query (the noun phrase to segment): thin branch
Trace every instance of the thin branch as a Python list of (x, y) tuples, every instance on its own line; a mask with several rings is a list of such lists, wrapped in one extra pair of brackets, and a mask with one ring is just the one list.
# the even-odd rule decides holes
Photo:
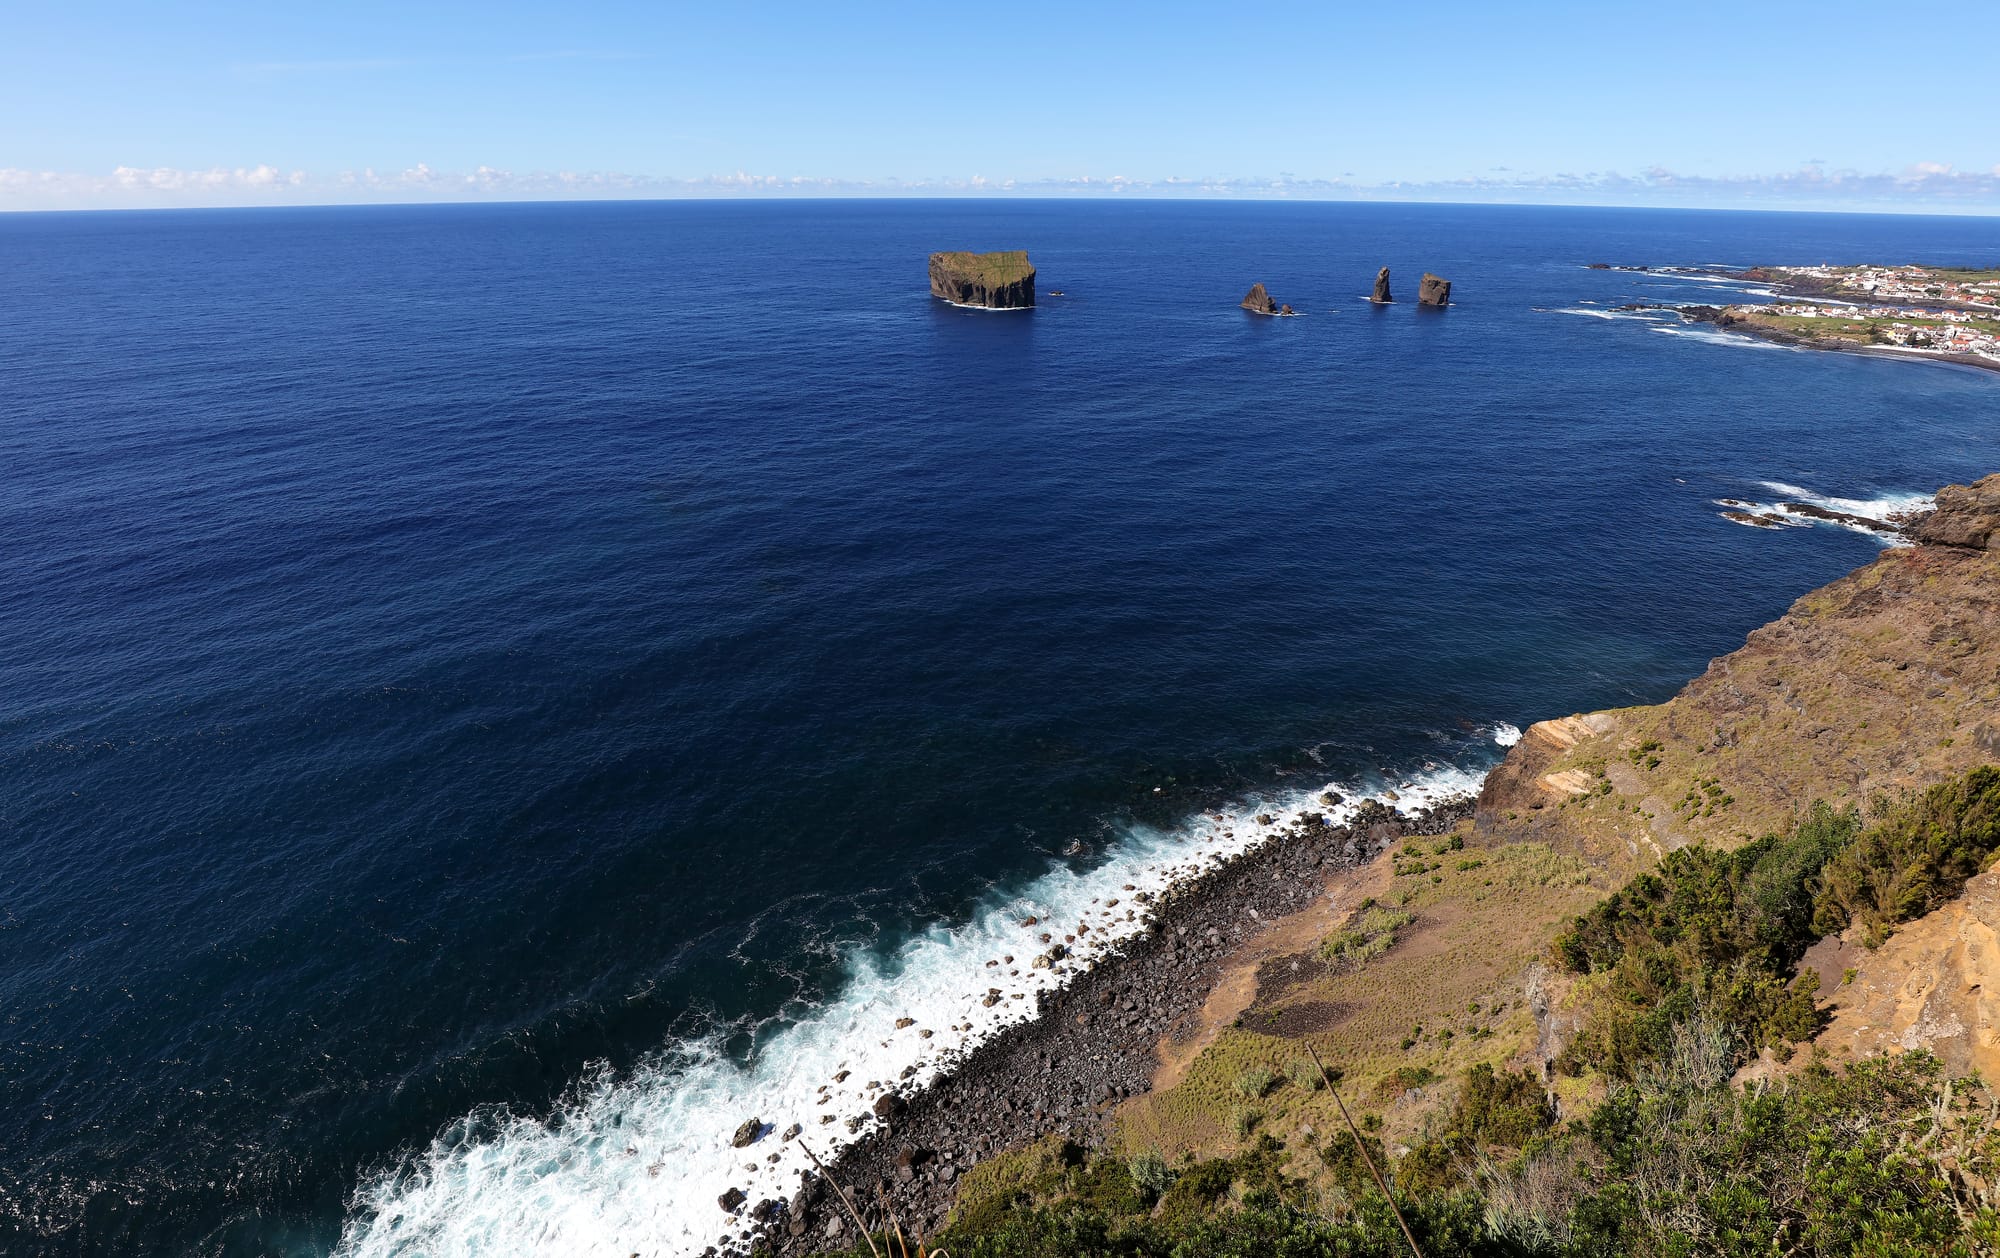
[(884, 1258), (876, 1246), (866, 1224), (848, 1193), (831, 1175), (801, 1138), (798, 1144), (825, 1180), (832, 1186), (838, 1198), (846, 1208), (874, 1258)]
[(1424, 1258), (1421, 1251), (1385, 1180), (1367, 1149), (1362, 1134), (1353, 1121), (1331, 1077), (1312, 1044), (1308, 1042), (1306, 1046), (1329, 1091), (1333, 1096), (1355, 1141), (1356, 1147), (1369, 1171), (1395, 1216), (1415, 1258)]

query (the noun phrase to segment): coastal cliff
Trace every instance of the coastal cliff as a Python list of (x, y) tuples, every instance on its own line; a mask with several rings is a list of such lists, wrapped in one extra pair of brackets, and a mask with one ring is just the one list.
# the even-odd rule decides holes
[[(1475, 805), (1404, 817), (1373, 803), (1337, 827), (1310, 813), (1162, 906), (1150, 931), (929, 1090), (891, 1104), (888, 1122), (840, 1158), (834, 1178), (885, 1190), (904, 1222), (959, 1243), (1028, 1221), (1037, 1202), (1066, 1202), (1135, 1227), (1172, 1203), (1179, 1219), (1219, 1218), (1221, 1196), (1189, 1200), (1181, 1184), (1253, 1185), (1308, 1201), (1359, 1200), (1374, 1191), (1355, 1163), (1354, 1141), (1306, 1054), (1324, 1059), (1376, 1156), (1394, 1168), (1427, 1249), (1445, 1242), (1424, 1193), (1470, 1184), (1504, 1224), (1509, 1179), (1461, 1178), (1472, 1157), (1515, 1157), (1527, 1137), (1630, 1096), (1630, 1055), (1657, 1052), (1622, 1002), (1626, 971), (1588, 961), (1604, 943), (1590, 928), (1624, 894), (1679, 912), (1651, 871), (1729, 871), (1799, 860), (1780, 840), (1812, 818), (1821, 832), (1860, 835), (1887, 801), (1946, 791), (2000, 761), (2000, 476), (1938, 492), (1935, 511), (1904, 526), (1912, 542), (1807, 595), (1664, 703), (1554, 718), (1531, 725), (1487, 779)], [(1825, 936), (1756, 990), (1771, 1021), (1730, 1023), (1747, 1075), (1797, 1070), (1809, 1061), (1893, 1071), (1913, 1101), (1868, 1116), (1887, 1133), (1986, 1104), (1970, 1086), (1921, 1099), (1938, 1070), (2000, 1072), (2000, 1015), (1982, 991), (2000, 929), (2000, 870), (1934, 892), (1887, 932), (1820, 906), (1785, 929)], [(821, 1184), (781, 1208), (780, 1252), (801, 1254), (854, 1240)], [(1810, 1164), (1815, 1146), (1772, 1143), (1746, 1184)], [(1354, 1237), (1375, 1225), (1335, 1207), (1311, 1226)], [(1886, 849), (1873, 836), (1844, 850), (1850, 882)], [(1113, 1176), (1130, 1202), (1076, 1195), (1093, 1175)], [(1947, 1229), (1969, 1217), (1912, 1185)], [(1838, 1072), (1800, 1077), (1799, 1094), (1844, 1085)], [(1706, 1105), (1740, 1105), (1723, 1072)], [(1595, 1189), (1565, 1180), (1561, 1201), (1583, 1201)], [(1646, 945), (1631, 931), (1611, 935), (1613, 951)]]
[(932, 295), (958, 305), (994, 309), (1029, 309), (1035, 305), (1035, 270), (1024, 250), (988, 253), (952, 252), (933, 253), (929, 259), (929, 276)]

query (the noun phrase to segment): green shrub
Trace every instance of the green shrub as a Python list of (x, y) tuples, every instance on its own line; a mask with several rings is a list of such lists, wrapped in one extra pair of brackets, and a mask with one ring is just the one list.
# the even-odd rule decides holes
[(1157, 1201), (1172, 1185), (1174, 1177), (1161, 1152), (1155, 1147), (1132, 1157), (1128, 1163), (1128, 1172), (1135, 1187), (1146, 1201)]
[(1814, 908), (1814, 925), (1823, 933), (1833, 933), (1858, 925), (1864, 942), (1875, 946), (1899, 924), (1929, 912), (1961, 892), (1966, 880), (1983, 869), (2000, 847), (2000, 769), (1988, 765), (1882, 810), (1887, 815), (1828, 864)]
[(1328, 937), (1321, 945), (1321, 954), (1328, 962), (1358, 968), (1387, 952), (1397, 941), (1397, 931), (1413, 923), (1415, 916), (1407, 912), (1375, 906), (1364, 910), (1345, 928)]
[(1256, 1066), (1245, 1069), (1237, 1076), (1234, 1086), (1238, 1094), (1249, 1100), (1259, 1099), (1269, 1092), (1275, 1081), (1272, 1071), (1262, 1066)]
[(1657, 873), (1640, 875), (1571, 923), (1555, 944), (1556, 957), (1573, 972), (1606, 974), (1606, 998), (1594, 1011), (1572, 1048), (1577, 1059), (1622, 1077), (1663, 1049), (1672, 1026), (1701, 1010), (1745, 1029), (1741, 1052), (1802, 1041), (1814, 1035), (1824, 1020), (1815, 998), (1817, 975), (1789, 978), (1799, 958), (1816, 937), (1813, 904), (1823, 869), (1851, 844), (1860, 824), (1858, 814), (1818, 804), (1787, 838), (1766, 837), (1727, 854), (1692, 846), (1668, 854)]

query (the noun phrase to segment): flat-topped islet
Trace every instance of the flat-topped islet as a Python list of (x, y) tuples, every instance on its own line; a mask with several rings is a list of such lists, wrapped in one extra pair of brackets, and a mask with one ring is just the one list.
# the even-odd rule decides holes
[(929, 259), (931, 295), (959, 305), (995, 309), (1032, 308), (1035, 304), (1035, 270), (1024, 250), (980, 253), (959, 251), (932, 253)]

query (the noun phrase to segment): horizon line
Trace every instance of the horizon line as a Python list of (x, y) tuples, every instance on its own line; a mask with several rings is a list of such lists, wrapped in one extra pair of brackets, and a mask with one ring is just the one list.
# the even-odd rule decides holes
[(348, 209), (393, 209), (659, 203), (962, 202), (1143, 202), (1159, 204), (1326, 205), (1334, 204), (1515, 209), (1670, 211), (1698, 213), (1790, 214), (2000, 219), (2000, 207), (1967, 208), (1860, 208), (1853, 206), (1780, 205), (1728, 205), (1644, 202), (1473, 200), (1450, 198), (1396, 199), (1358, 196), (1249, 196), (1081, 192), (1041, 194), (986, 190), (951, 193), (927, 191), (902, 193), (700, 193), (664, 195), (431, 199), (392, 201), (341, 201), (164, 206), (0, 207), (0, 216), (157, 214)]

